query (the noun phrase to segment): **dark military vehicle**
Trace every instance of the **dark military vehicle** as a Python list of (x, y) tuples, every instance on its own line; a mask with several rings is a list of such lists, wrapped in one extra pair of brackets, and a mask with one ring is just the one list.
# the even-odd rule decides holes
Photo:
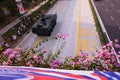
[(32, 31), (34, 33), (38, 35), (39, 36), (50, 36), (56, 24), (57, 16), (57, 14), (50, 14), (46, 15), (42, 15), (39, 21), (33, 26)]

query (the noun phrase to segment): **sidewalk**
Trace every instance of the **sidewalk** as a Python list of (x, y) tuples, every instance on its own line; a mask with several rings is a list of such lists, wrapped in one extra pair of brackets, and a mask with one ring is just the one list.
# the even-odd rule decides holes
[[(18, 23), (21, 21), (19, 17), (18, 19), (15, 20), (11, 23), (6, 26), (2, 29), (0, 31), (0, 35), (2, 35), (6, 32), (13, 27)], [(34, 12), (35, 11), (44, 4), (49, 0), (47, 0), (43, 2), (38, 5), (34, 8), (28, 11), (29, 12), (25, 14), (22, 16), (27, 16)]]

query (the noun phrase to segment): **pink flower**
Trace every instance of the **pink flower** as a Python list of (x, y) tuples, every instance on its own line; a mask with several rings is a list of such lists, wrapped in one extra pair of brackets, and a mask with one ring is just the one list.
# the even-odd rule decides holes
[(111, 49), (111, 54), (115, 54), (115, 50), (113, 49)]
[(105, 59), (109, 57), (110, 55), (110, 53), (108, 52), (106, 53), (105, 53), (104, 57)]
[(9, 59), (14, 58), (16, 56), (14, 54), (10, 54), (9, 57)]
[(81, 62), (82, 59), (80, 58), (78, 58), (78, 62)]
[(118, 39), (115, 39), (115, 43), (118, 43)]
[(113, 42), (111, 41), (106, 45), (108, 46), (112, 46), (113, 44)]
[(38, 54), (37, 56), (35, 53), (34, 58), (35, 60), (39, 60)]
[(6, 54), (7, 54), (7, 55), (12, 53), (13, 51), (14, 50), (9, 48), (4, 52), (2, 53)]
[(118, 55), (120, 55), (120, 51), (118, 51)]
[(109, 51), (110, 50), (107, 49), (103, 50), (103, 53), (109, 53)]
[(88, 67), (91, 62), (88, 62), (88, 60), (84, 60), (86, 61), (83, 61), (84, 66)]
[(105, 45), (101, 48), (106, 48), (106, 45)]
[(18, 54), (17, 53), (16, 57), (20, 57), (22, 55)]
[(8, 64), (11, 65), (13, 64), (13, 61), (9, 60), (8, 59)]
[(112, 63), (114, 63), (116, 60), (117, 59), (112, 59)]
[(21, 61), (21, 58), (17, 58), (18, 61)]
[(7, 66), (8, 64), (8, 62), (3, 62), (3, 66)]
[(58, 68), (60, 63), (58, 60), (54, 60), (53, 62), (52, 60), (51, 67), (52, 68)]
[(67, 32), (66, 34), (65, 32), (62, 36), (63, 40), (64, 39), (69, 36), (68, 35)]
[(85, 58), (89, 57), (87, 56), (89, 55), (85, 52), (81, 52), (80, 57)]
[(43, 53), (47, 53), (47, 50), (43, 49)]
[(59, 64), (61, 63), (57, 60), (55, 60), (51, 63), (55, 64)]
[(29, 67), (33, 67), (35, 65), (31, 64), (30, 63)]
[(56, 63), (55, 65), (52, 65), (51, 68), (56, 69), (59, 67)]
[(21, 51), (23, 49), (18, 47), (14, 49), (18, 50), (16, 51)]
[(75, 62), (76, 65), (81, 64), (79, 62)]
[(86, 60), (88, 61), (86, 62), (91, 63), (93, 60), (93, 58), (91, 58)]
[(117, 48), (120, 48), (120, 45), (118, 44), (113, 45)]
[(30, 60), (28, 63), (27, 61), (27, 65), (30, 65), (31, 64)]
[(116, 63), (115, 66), (119, 68), (120, 68), (120, 62), (118, 63)]
[(18, 53), (15, 51), (14, 50), (12, 54), (16, 55)]
[(70, 59), (73, 59), (73, 57), (71, 56), (67, 57)]
[(75, 62), (71, 62), (70, 64), (73, 68), (75, 66)]
[(120, 55), (117, 55), (118, 58), (120, 58)]
[(34, 64), (36, 62), (33, 61), (30, 63)]
[(110, 60), (106, 60), (105, 62), (106, 64), (110, 64)]
[(57, 35), (58, 38), (61, 38), (62, 35), (59, 33)]

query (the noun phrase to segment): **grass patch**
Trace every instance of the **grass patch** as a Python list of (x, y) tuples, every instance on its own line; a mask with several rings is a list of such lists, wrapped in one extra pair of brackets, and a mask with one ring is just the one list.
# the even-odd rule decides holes
[(92, 12), (95, 22), (95, 24), (97, 28), (98, 33), (100, 40), (101, 44), (104, 45), (108, 42), (108, 40), (106, 34), (103, 32), (100, 24), (96, 13), (91, 1), (92, 0), (89, 0), (89, 2)]

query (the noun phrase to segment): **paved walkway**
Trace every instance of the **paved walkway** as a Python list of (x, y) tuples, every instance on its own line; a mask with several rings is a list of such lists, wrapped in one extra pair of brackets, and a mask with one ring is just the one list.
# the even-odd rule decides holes
[(80, 8), (81, 6), (80, 17), (80, 48), (82, 51), (86, 51), (87, 52), (92, 53), (91, 56), (95, 55), (96, 50), (100, 49), (101, 45), (99, 39), (98, 32), (97, 32), (95, 24), (92, 13), (89, 3), (89, 1), (87, 0), (81, 0), (81, 4)]
[[(20, 22), (20, 18), (19, 18), (15, 20), (6, 26), (2, 29), (0, 31), (1, 36), (2, 35), (6, 32), (13, 27), (18, 23)], [(24, 16), (28, 16), (29, 15), (33, 12), (35, 11), (44, 4), (49, 0), (47, 0), (43, 2), (39, 4), (39, 5), (28, 11), (28, 13), (24, 14)]]

